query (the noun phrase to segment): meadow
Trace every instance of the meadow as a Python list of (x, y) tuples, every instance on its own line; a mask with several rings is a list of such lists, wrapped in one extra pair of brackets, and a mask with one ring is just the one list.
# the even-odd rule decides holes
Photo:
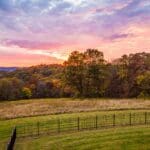
[(74, 133), (63, 134), (52, 136), (42, 136), (38, 139), (37, 137), (33, 138), (18, 139), (16, 143), (15, 149), (18, 150), (42, 150), (40, 149), (47, 150), (95, 150), (99, 149), (104, 150), (148, 150), (150, 146), (150, 130), (149, 126), (139, 126), (137, 127), (124, 127), (111, 129), (107, 129), (91, 131), (86, 131)]
[[(84, 118), (94, 118), (97, 116), (107, 116), (111, 120), (106, 122), (105, 123), (105, 119), (102, 123), (100, 120), (100, 125), (108, 125), (112, 126), (112, 118), (115, 113), (116, 117), (116, 122), (119, 126), (123, 120), (128, 126), (129, 118), (129, 114), (142, 114), (142, 119), (138, 120), (137, 118), (137, 124), (141, 122), (144, 123), (144, 116), (145, 112), (150, 113), (150, 101), (141, 99), (126, 99), (118, 100), (120, 99), (115, 100), (111, 99), (75, 99), (39, 99), (35, 100), (28, 100), (14, 101), (0, 102), (0, 114), (1, 118), (0, 123), (0, 144), (3, 150), (5, 147), (10, 137), (13, 127), (17, 126), (19, 135), (26, 133), (27, 137), (30, 137), (30, 133), (32, 135), (32, 139), (30, 144), (34, 147), (34, 140), (37, 139), (39, 143), (39, 148), (43, 140), (47, 139), (48, 140), (42, 144), (47, 144), (49, 138), (60, 136), (63, 140), (63, 133), (65, 139), (65, 134), (70, 138), (71, 133), (65, 132), (60, 133), (55, 136), (55, 134), (51, 134), (52, 128), (57, 132), (58, 126), (57, 128), (58, 119), (62, 121), (61, 131), (65, 130), (62, 128), (64, 127), (67, 129), (72, 125), (77, 133), (73, 133), (73, 136), (77, 137), (80, 135), (77, 131), (77, 126), (74, 126), (74, 124), (68, 124), (68, 121), (73, 120), (73, 123), (77, 124), (77, 118), (79, 117), (84, 120)], [(20, 147), (21, 150), (23, 146), (27, 142), (28, 144), (30, 138), (22, 138), (22, 140), (18, 137), (17, 148)], [(37, 136), (37, 123), (40, 123), (40, 134), (41, 135)], [(101, 127), (98, 128), (102, 131), (97, 130), (97, 134), (100, 134), (102, 132), (105, 134), (101, 129)], [(92, 139), (92, 134), (96, 131), (89, 131), (88, 134), (91, 135), (91, 141)], [(141, 130), (148, 132), (147, 128), (143, 126)], [(121, 130), (117, 127), (119, 131), (116, 132), (117, 139)], [(85, 130), (82, 137), (86, 139), (86, 134)], [(49, 134), (44, 136), (44, 135), (45, 131), (49, 131)], [(55, 141), (52, 145), (53, 149), (55, 149)], [(122, 114), (126, 117), (122, 120), (121, 116)], [(110, 129), (110, 135), (113, 131), (113, 129)], [(135, 134), (135, 138), (139, 138), (137, 134)], [(52, 126), (51, 120), (55, 121)], [(132, 119), (136, 124), (136, 119)], [(99, 139), (103, 139), (97, 135)], [(150, 119), (148, 116), (148, 123)], [(83, 126), (84, 122), (80, 124)], [(65, 146), (65, 150), (68, 145)], [(18, 144), (21, 142), (23, 144)], [(91, 125), (89, 121), (89, 125)], [(81, 148), (82, 150), (82, 145)]]
[(0, 118), (1, 120), (5, 119), (9, 119), (34, 116), (44, 115), (48, 115), (69, 113), (86, 112), (96, 111), (113, 110), (127, 110), (132, 109), (130, 110), (136, 109), (134, 110), (141, 109), (150, 109), (150, 101), (148, 98), (147, 100), (141, 99), (82, 99), (62, 98), (58, 98), (60, 99), (55, 98), (52, 98), (48, 99), (34, 99), (28, 100), (10, 101), (6, 101), (0, 102)]

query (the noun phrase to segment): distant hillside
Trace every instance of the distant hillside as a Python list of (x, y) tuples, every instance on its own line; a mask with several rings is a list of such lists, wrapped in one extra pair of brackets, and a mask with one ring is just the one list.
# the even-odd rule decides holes
[(0, 71), (10, 72), (13, 71), (14, 71), (18, 68), (16, 67), (0, 67)]

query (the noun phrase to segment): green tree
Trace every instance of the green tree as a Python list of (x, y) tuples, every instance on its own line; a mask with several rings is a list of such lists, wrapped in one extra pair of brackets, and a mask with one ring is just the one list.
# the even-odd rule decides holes
[(124, 55), (120, 58), (112, 62), (111, 67), (111, 71), (110, 69), (111, 75), (111, 81), (107, 90), (107, 92), (108, 96), (113, 97), (136, 97), (140, 94), (141, 90), (141, 88), (139, 84), (138, 86), (137, 80), (138, 76), (139, 78), (145, 74), (145, 72), (150, 71), (150, 54), (148, 53), (137, 53), (135, 54), (130, 54), (129, 56), (125, 55)]
[(150, 97), (150, 71), (148, 71), (143, 74), (138, 76), (136, 82), (137, 80), (137, 83), (140, 89), (140, 92), (139, 97), (145, 97), (143, 98)]
[(139, 94), (140, 90), (136, 80), (139, 75), (142, 75), (146, 73), (144, 72), (150, 71), (150, 53), (143, 53), (145, 52), (142, 53), (130, 54), (129, 57), (128, 74), (128, 82), (130, 83), (129, 86), (129, 97), (137, 97)]
[(84, 57), (85, 74), (84, 83), (84, 96), (89, 97), (98, 97), (103, 95), (104, 93), (105, 87), (104, 87), (106, 75), (106, 72), (104, 62), (104, 58), (103, 53), (99, 51), (96, 49), (88, 49), (83, 53)]
[(14, 100), (22, 98), (21, 97), (21, 92), (23, 85), (24, 87), (24, 82), (19, 79), (15, 77), (14, 77), (10, 79), (12, 85), (11, 94), (12, 92), (11, 97), (11, 99), (15, 99)]
[(3, 100), (10, 100), (12, 95), (12, 91), (11, 93), (13, 86), (12, 88), (12, 84), (10, 80), (6, 78), (4, 78), (0, 80), (0, 99)]
[(105, 66), (104, 60), (103, 53), (95, 49), (87, 49), (85, 52), (81, 53), (77, 51), (72, 52), (68, 59), (64, 64), (65, 64), (65, 78), (68, 84), (77, 91), (77, 95), (83, 97), (94, 97), (101, 96), (104, 92), (104, 83), (106, 75), (105, 68), (104, 70)]
[(15, 77), (13, 78), (4, 78), (0, 79), (0, 99), (5, 100), (11, 100), (20, 99), (21, 97), (21, 91), (23, 84), (23, 82)]
[(83, 60), (84, 58), (83, 53), (77, 52), (79, 51), (75, 51), (71, 53), (67, 61), (64, 62), (65, 69), (64, 74), (65, 72), (65, 78), (66, 82), (76, 90), (76, 95), (81, 96), (83, 96), (83, 82), (85, 77), (84, 66)]
[(32, 97), (32, 93), (30, 89), (26, 87), (25, 86), (22, 90), (22, 97), (26, 99), (28, 99)]

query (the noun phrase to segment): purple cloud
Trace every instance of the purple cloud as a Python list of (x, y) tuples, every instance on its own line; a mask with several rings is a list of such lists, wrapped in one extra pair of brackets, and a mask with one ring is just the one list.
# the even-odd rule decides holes
[(36, 50), (40, 49), (47, 50), (53, 48), (58, 48), (62, 46), (62, 45), (61, 43), (49, 42), (34, 41), (22, 40), (3, 40), (3, 45), (10, 46), (17, 46), (21, 48), (24, 48)]
[[(122, 34), (130, 24), (150, 24), (149, 19), (144, 18), (150, 18), (150, 1), (144, 0), (97, 0), (93, 1), (83, 0), (74, 1), (70, 0), (60, 0), (56, 1), (50, 0), (35, 0), (37, 1), (29, 0), (14, 0), (16, 1), (8, 0), (0, 0), (0, 34), (5, 31), (5, 37), (1, 36), (0, 40), (11, 39), (13, 40), (7, 41), (7, 44), (12, 45), (14, 44), (20, 47), (30, 48), (35, 49), (42, 46), (47, 48), (56, 46), (57, 48), (61, 45), (59, 41), (63, 41), (63, 43), (68, 44), (68, 42), (73, 43), (79, 39), (80, 35), (87, 36), (94, 36), (102, 38), (100, 39), (105, 39), (110, 37), (110, 40), (118, 39), (127, 37), (129, 35)], [(56, 41), (55, 43), (47, 42), (47, 38), (51, 41)], [(16, 12), (12, 16), (12, 12)], [(29, 42), (33, 40), (35, 42)], [(44, 42), (38, 42), (42, 40)]]
[(113, 34), (113, 35), (107, 38), (107, 39), (112, 40), (122, 39), (125, 38), (133, 36), (133, 34)]
[(7, 11), (9, 11), (13, 8), (11, 7), (13, 3), (12, 2), (11, 0), (0, 0), (0, 10)]

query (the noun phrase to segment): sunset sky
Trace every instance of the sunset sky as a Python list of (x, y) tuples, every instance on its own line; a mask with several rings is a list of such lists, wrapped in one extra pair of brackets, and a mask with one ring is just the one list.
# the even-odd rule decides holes
[(67, 58), (71, 51), (76, 50), (84, 51), (88, 48), (96, 48), (103, 52), (105, 57), (109, 61), (124, 54), (139, 52), (150, 52), (150, 0), (0, 0), (0, 66), (28, 66), (46, 63), (60, 63)]

